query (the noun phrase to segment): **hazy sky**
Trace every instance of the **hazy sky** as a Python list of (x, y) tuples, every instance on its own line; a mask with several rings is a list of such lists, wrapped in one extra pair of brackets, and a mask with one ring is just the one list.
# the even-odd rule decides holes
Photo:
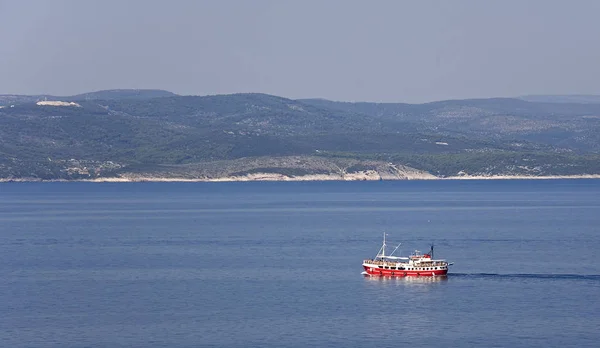
[(203, 95), (242, 92), (262, 92), (293, 98), (321, 97), (334, 100), (419, 102), (444, 99), (532, 94), (600, 94), (600, 0), (536, 1), (423, 1), (279, 0), (272, 1), (130, 0), (66, 1), (0, 0), (0, 93), (67, 95), (102, 89), (123, 88), (160, 88), (183, 94)]

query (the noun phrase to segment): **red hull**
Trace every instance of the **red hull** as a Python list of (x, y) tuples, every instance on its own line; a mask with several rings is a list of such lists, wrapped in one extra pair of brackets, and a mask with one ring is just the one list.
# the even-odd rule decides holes
[(413, 276), (417, 277), (446, 276), (448, 271), (447, 269), (443, 270), (394, 270), (386, 269), (374, 268), (367, 266), (363, 266), (367, 274), (374, 276), (389, 276), (398, 277)]

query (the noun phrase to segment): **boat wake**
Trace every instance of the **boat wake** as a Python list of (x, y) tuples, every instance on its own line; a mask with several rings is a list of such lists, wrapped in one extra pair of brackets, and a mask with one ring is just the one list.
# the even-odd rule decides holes
[(592, 274), (510, 274), (488, 273), (451, 273), (447, 275), (450, 277), (479, 278), (512, 279), (522, 278), (529, 279), (542, 279), (565, 280), (587, 280), (600, 281), (600, 275)]

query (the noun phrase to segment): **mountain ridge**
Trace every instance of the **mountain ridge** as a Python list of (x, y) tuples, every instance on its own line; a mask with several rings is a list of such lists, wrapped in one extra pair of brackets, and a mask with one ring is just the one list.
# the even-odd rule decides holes
[(0, 106), (6, 106), (6, 104), (15, 103), (22, 103), (35, 102), (47, 99), (53, 100), (70, 101), (90, 100), (111, 99), (148, 99), (160, 97), (164, 97), (179, 96), (176, 94), (165, 90), (155, 89), (111, 89), (107, 90), (101, 90), (68, 96), (57, 96), (48, 94), (30, 95), (8, 94), (0, 94)]
[[(338, 102), (321, 99), (292, 99), (260, 93), (245, 93), (205, 96), (181, 96), (162, 90), (112, 90), (79, 94), (79, 99), (55, 98), (62, 101), (76, 101), (78, 107), (38, 105), (32, 96), (13, 99), (0, 110), (0, 178), (29, 178), (73, 180), (118, 177), (144, 169), (144, 175), (160, 174), (166, 166), (183, 166), (190, 171), (175, 171), (184, 178), (200, 172), (194, 166), (210, 166), (203, 175), (208, 179), (231, 176), (239, 172), (257, 173), (263, 171), (290, 176), (323, 174), (324, 163), (314, 160), (315, 156), (325, 161), (360, 161), (349, 167), (357, 172), (386, 175), (387, 163), (426, 172), (435, 177), (513, 175), (541, 176), (558, 175), (584, 175), (600, 173), (600, 104), (531, 102), (515, 98), (501, 98), (450, 100), (418, 104), (394, 103)], [(312, 165), (296, 166), (299, 162), (289, 161), (299, 155)], [(235, 170), (235, 164), (244, 166), (244, 170)], [(280, 164), (263, 160), (269, 157)]]
[(589, 104), (591, 103), (596, 104), (600, 104), (600, 95), (595, 95), (575, 94), (573, 95), (527, 95), (519, 97), (519, 99), (535, 102), (563, 103), (580, 103)]

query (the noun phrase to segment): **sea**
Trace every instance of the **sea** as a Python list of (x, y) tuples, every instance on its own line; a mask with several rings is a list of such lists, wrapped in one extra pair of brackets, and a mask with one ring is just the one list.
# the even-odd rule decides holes
[[(521, 347), (600, 347), (600, 179), (555, 180), (468, 180), (341, 182), (119, 183), (0, 183), (0, 347)], [(433, 242), (436, 257), (453, 262), (448, 277), (424, 278), (383, 278), (362, 276), (361, 262), (378, 254), (384, 234), (394, 255), (406, 256), (415, 250), (427, 251)]]

